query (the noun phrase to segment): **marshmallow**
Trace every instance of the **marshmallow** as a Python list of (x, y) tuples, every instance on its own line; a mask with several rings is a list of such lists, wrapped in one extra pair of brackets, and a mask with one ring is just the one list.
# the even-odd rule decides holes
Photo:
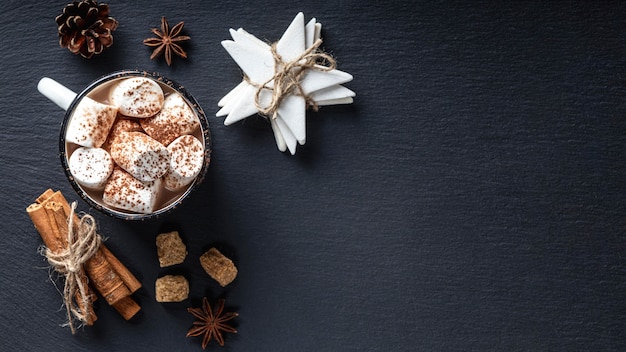
[(141, 182), (119, 167), (115, 167), (108, 181), (105, 186), (103, 194), (103, 201), (106, 205), (133, 212), (140, 213), (151, 213), (157, 210), (157, 203), (160, 197), (162, 182), (160, 178), (150, 182)]
[(164, 94), (160, 86), (154, 80), (142, 77), (134, 77), (122, 80), (111, 92), (109, 97), (112, 104), (118, 107), (121, 114), (128, 116), (140, 118), (144, 118), (152, 116), (159, 112), (163, 106), (164, 98)]
[(76, 107), (73, 113), (66, 130), (65, 138), (67, 142), (74, 143), (81, 146), (99, 148), (105, 141), (112, 124), (114, 123), (117, 112), (117, 107), (96, 102), (92, 99), (87, 97), (83, 97)]
[(161, 143), (166, 146), (181, 135), (190, 134), (199, 127), (200, 124), (198, 119), (192, 110), (180, 94), (173, 93), (166, 97), (161, 111), (153, 117), (146, 119), (140, 120), (141, 125), (147, 134)]
[(113, 171), (114, 165), (113, 161), (108, 152), (100, 148), (92, 148), (80, 147), (72, 153), (69, 159), (69, 169), (76, 182), (86, 188), (97, 190), (103, 189), (111, 172)]
[(110, 151), (111, 146), (116, 138), (123, 132), (142, 132), (143, 130), (138, 122), (130, 119), (118, 118), (113, 124), (109, 132), (107, 139), (101, 148)]
[(166, 189), (174, 191), (190, 184), (199, 174), (203, 165), (204, 159), (204, 148), (201, 142), (196, 138), (190, 135), (186, 135), (179, 137), (167, 146), (170, 156), (169, 168), (163, 179), (164, 183)]
[(145, 182), (152, 181), (161, 177), (167, 172), (170, 159), (170, 154), (165, 146), (143, 133), (139, 132), (121, 132), (111, 146), (111, 155), (116, 164), (139, 180)]

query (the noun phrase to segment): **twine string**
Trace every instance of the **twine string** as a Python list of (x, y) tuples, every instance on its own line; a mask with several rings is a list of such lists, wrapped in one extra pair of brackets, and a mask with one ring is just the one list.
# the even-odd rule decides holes
[(72, 334), (75, 334), (74, 319), (79, 321), (85, 323), (90, 312), (84, 311), (80, 307), (89, 307), (89, 303), (90, 299), (88, 289), (82, 279), (85, 275), (83, 268), (84, 263), (95, 254), (99, 247), (101, 242), (101, 236), (97, 234), (95, 219), (90, 215), (86, 214), (81, 217), (77, 226), (74, 225), (76, 202), (72, 202), (68, 223), (68, 231), (67, 235), (68, 247), (58, 251), (52, 251), (48, 248), (44, 251), (50, 265), (58, 272), (65, 276), (65, 282), (62, 294), (67, 313), (68, 321)]
[[(318, 38), (315, 43), (292, 61), (284, 62), (281, 56), (276, 49), (277, 43), (273, 43), (270, 48), (275, 62), (274, 67), (274, 75), (269, 79), (261, 84), (253, 82), (246, 76), (243, 78), (249, 83), (257, 88), (255, 96), (255, 105), (260, 114), (266, 117), (274, 119), (277, 117), (277, 111), (283, 99), (289, 95), (293, 95), (302, 96), (305, 100), (307, 107), (311, 107), (314, 111), (318, 111), (318, 106), (312, 98), (303, 91), (301, 84), (302, 77), (308, 69), (320, 71), (330, 71), (336, 68), (336, 62), (334, 58), (326, 53), (317, 50), (323, 41)], [(271, 99), (267, 106), (261, 105), (261, 94), (264, 90), (268, 90), (272, 92)], [(269, 85), (273, 82), (273, 86)]]

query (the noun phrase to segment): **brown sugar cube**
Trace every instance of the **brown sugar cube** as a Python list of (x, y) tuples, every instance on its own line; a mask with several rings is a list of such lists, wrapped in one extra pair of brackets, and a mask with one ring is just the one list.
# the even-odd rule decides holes
[(224, 287), (230, 283), (236, 278), (238, 271), (232, 261), (221, 253), (215, 248), (211, 248), (200, 257), (200, 262), (204, 270), (223, 287)]
[(188, 298), (189, 292), (189, 284), (186, 278), (180, 275), (167, 275), (157, 279), (155, 284), (156, 292), (156, 302), (180, 302)]
[(156, 238), (157, 253), (160, 267), (166, 267), (182, 263), (185, 259), (187, 254), (186, 246), (182, 241), (177, 231), (170, 232), (159, 234)]

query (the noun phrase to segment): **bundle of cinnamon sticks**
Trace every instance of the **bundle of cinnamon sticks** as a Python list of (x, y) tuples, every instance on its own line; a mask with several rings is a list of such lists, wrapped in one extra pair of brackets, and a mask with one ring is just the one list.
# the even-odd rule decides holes
[[(127, 321), (140, 311), (140, 307), (130, 295), (140, 288), (141, 284), (131, 272), (108, 250), (104, 244), (100, 243), (98, 249), (83, 265), (84, 272), (79, 279), (84, 286), (88, 288), (87, 297), (78, 297), (82, 294), (77, 291), (74, 298), (77, 303), (85, 325), (93, 325), (97, 317), (93, 310), (93, 303), (96, 297), (91, 290), (89, 284), (104, 297), (108, 304), (113, 306)], [(26, 210), (45, 245), (52, 252), (63, 250), (68, 247), (68, 226), (79, 226), (80, 221), (61, 192), (48, 189), (38, 197), (34, 203), (28, 206)], [(71, 216), (73, 221), (69, 221)]]

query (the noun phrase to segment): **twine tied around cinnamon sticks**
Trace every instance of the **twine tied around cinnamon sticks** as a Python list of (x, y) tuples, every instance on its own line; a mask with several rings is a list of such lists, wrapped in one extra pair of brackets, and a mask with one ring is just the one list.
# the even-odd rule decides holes
[[(276, 42), (271, 45), (271, 52), (275, 61), (274, 68), (274, 75), (269, 79), (261, 84), (252, 81), (246, 76), (243, 78), (250, 84), (258, 88), (255, 95), (255, 105), (260, 114), (266, 117), (276, 119), (278, 109), (283, 99), (289, 95), (295, 95), (302, 96), (305, 100), (307, 107), (311, 107), (314, 111), (318, 111), (318, 106), (310, 96), (304, 93), (300, 83), (302, 77), (308, 69), (323, 71), (330, 71), (336, 68), (336, 62), (334, 58), (326, 53), (317, 51), (323, 40), (318, 39), (307, 49), (300, 55), (291, 61), (285, 63), (282, 58), (278, 53), (276, 47)], [(270, 90), (272, 94), (269, 105), (262, 106), (260, 96), (264, 89)], [(269, 86), (272, 81), (274, 86)]]
[(25, 209), (47, 248), (44, 252), (51, 266), (65, 276), (66, 282), (62, 293), (68, 316), (71, 333), (75, 334), (74, 320), (79, 320), (81, 325), (92, 326), (97, 318), (93, 308), (93, 302), (97, 299), (93, 287), (124, 319), (129, 320), (139, 312), (141, 308), (130, 295), (142, 287), (141, 283), (119, 260), (106, 246), (96, 231), (96, 221), (89, 215), (84, 215), (80, 219), (75, 212), (75, 204), (70, 205), (61, 192), (48, 189)]
[[(63, 292), (63, 298), (67, 313), (68, 320), (68, 324), (72, 333), (75, 333), (73, 317), (84, 323), (88, 321), (87, 313), (80, 307), (88, 307), (90, 299), (88, 291), (88, 287), (82, 278), (85, 276), (83, 266), (98, 250), (102, 241), (101, 237), (96, 231), (96, 224), (94, 219), (90, 214), (85, 214), (81, 217), (76, 227), (74, 224), (76, 202), (72, 202), (71, 207), (70, 214), (68, 218), (67, 247), (54, 251), (49, 248), (45, 248), (45, 256), (52, 267), (58, 272), (65, 276), (65, 282)], [(83, 301), (79, 302), (75, 302), (74, 297)]]

